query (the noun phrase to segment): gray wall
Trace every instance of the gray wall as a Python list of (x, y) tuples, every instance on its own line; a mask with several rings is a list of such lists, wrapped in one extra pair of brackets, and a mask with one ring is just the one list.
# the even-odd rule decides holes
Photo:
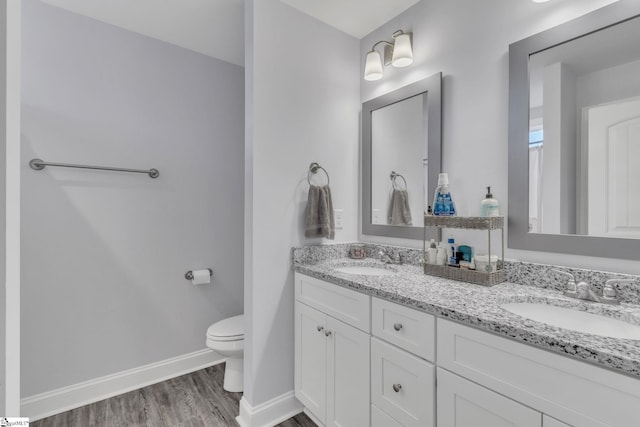
[(319, 162), (330, 174), (334, 209), (344, 209), (344, 228), (336, 231), (335, 241), (354, 241), (357, 236), (358, 212), (359, 46), (358, 40), (305, 15), (277, 0), (248, 0), (245, 4), (246, 12), (247, 124), (245, 233), (245, 309), (247, 313), (245, 336), (245, 400), (253, 407), (293, 390), (294, 356), (293, 272), (291, 267), (291, 246), (318, 243), (323, 239), (305, 239), (303, 221), (308, 192), (307, 171), (311, 161)]
[[(243, 145), (244, 77), (242, 68), (31, 0), (23, 0), (23, 82), (22, 175), (23, 181), (22, 396), (28, 396), (206, 348), (205, 329), (215, 321), (243, 312)], [(34, 156), (49, 161), (160, 169), (160, 178), (154, 180), (145, 175), (53, 168), (33, 172), (26, 164)], [(212, 285), (193, 286), (182, 277), (187, 270), (209, 267), (215, 271)]]
[(6, 297), (7, 286), (6, 279), (6, 253), (5, 249), (6, 239), (5, 231), (6, 217), (6, 178), (5, 174), (6, 168), (6, 144), (7, 112), (6, 108), (7, 90), (7, 8), (5, 3), (0, 8), (0, 42), (0, 101), (0, 134), (2, 135), (0, 139), (0, 163), (1, 167), (0, 180), (0, 306), (2, 309), (2, 315), (0, 315), (0, 414), (5, 414), (7, 389), (6, 384), (6, 367), (5, 363), (6, 359), (6, 306), (7, 302)]
[(20, 0), (5, 0), (0, 7), (0, 103), (0, 186), (0, 305), (2, 312), (0, 323), (0, 414), (8, 416), (19, 416), (20, 410), (20, 249), (20, 50)]
[(640, 61), (635, 61), (580, 76), (576, 79), (577, 89), (577, 109), (579, 113), (583, 108), (620, 100), (635, 97), (640, 95), (640, 82), (637, 78), (640, 72)]
[[(485, 192), (485, 186), (491, 185), (494, 196), (499, 200), (502, 214), (507, 215), (508, 119), (508, 48), (509, 44), (567, 21), (612, 2), (611, 0), (585, 0), (578, 2), (551, 2), (539, 4), (528, 1), (496, 0), (488, 3), (470, 0), (430, 1), (423, 0), (361, 40), (360, 55), (362, 73), (366, 53), (377, 40), (391, 40), (391, 34), (399, 28), (413, 32), (415, 62), (410, 67), (401, 69), (386, 66), (384, 79), (372, 83), (360, 78), (361, 100), (365, 101), (438, 72), (443, 72), (443, 171), (448, 172), (453, 196), (461, 215), (477, 215)], [(534, 262), (552, 263), (636, 274), (640, 273), (640, 263), (614, 259), (586, 257), (539, 252), (508, 250), (506, 256)], [(480, 233), (451, 230), (457, 242), (486, 247), (485, 237)], [(422, 242), (361, 235), (362, 240), (400, 244), (419, 247)]]

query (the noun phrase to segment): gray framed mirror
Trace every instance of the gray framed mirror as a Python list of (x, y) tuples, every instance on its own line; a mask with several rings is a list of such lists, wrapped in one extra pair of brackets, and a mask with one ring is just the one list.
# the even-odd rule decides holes
[(633, 2), (618, 2), (510, 45), (509, 50), (509, 189), (508, 248), (624, 259), (640, 259), (640, 142), (640, 5)]
[(429, 198), (433, 196), (441, 166), (441, 85), (442, 75), (439, 73), (373, 99), (362, 104), (362, 234), (422, 240), (424, 235), (423, 217), (426, 207), (431, 204)]

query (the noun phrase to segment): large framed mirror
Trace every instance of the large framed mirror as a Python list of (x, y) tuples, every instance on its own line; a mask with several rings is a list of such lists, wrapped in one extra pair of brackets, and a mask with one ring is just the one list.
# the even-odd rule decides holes
[(423, 239), (423, 215), (436, 186), (438, 174), (441, 168), (441, 72), (432, 76), (363, 103), (362, 112), (362, 234), (412, 239)]
[(640, 259), (640, 5), (633, 2), (618, 2), (546, 31), (512, 44), (509, 49), (509, 193), (508, 244), (509, 248), (625, 259)]

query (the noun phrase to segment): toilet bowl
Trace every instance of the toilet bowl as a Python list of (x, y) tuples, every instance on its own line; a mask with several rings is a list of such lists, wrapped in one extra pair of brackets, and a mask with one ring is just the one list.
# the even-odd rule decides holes
[(206, 336), (206, 346), (225, 357), (226, 357), (226, 363), (223, 388), (227, 391), (232, 392), (243, 392), (243, 363), (244, 341), (244, 315), (239, 315), (233, 317), (227, 318), (215, 323), (208, 328)]

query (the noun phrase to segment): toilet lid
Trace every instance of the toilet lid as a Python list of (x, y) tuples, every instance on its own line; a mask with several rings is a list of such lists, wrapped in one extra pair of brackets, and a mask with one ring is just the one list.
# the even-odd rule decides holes
[(224, 319), (215, 323), (208, 328), (207, 333), (208, 336), (217, 337), (236, 337), (244, 335), (244, 314)]

